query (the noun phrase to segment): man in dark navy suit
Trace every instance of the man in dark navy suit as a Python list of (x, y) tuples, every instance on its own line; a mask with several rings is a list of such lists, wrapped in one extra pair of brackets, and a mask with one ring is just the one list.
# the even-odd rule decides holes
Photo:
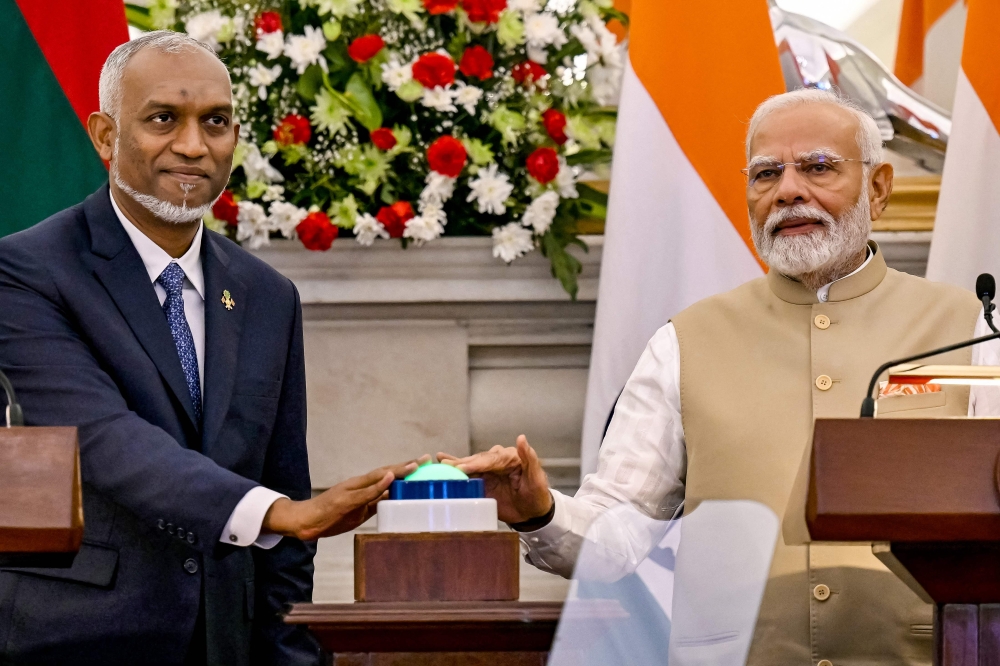
[(214, 52), (182, 34), (159, 32), (123, 44), (110, 55), (100, 78), (101, 112), (89, 117), (90, 136), (101, 157), (110, 163), (111, 182), (83, 201), (26, 231), (0, 240), (0, 364), (17, 387), (27, 424), (79, 426), (85, 518), (84, 544), (69, 569), (0, 570), (0, 664), (317, 664), (319, 647), (303, 629), (284, 625), (279, 614), (287, 603), (311, 600), (314, 539), (351, 530), (368, 518), (393, 479), (417, 467), (413, 463), (378, 469), (311, 498), (306, 445), (306, 406), (301, 307), (292, 283), (226, 239), (205, 229), (201, 219), (228, 182), (239, 129), (233, 118), (230, 76)]

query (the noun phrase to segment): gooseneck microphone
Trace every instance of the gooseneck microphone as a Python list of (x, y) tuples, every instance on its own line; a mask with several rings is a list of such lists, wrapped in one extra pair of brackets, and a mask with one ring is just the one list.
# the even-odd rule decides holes
[(875, 399), (874, 394), (880, 375), (887, 370), (895, 366), (923, 359), (992, 340), (1000, 339), (1000, 332), (994, 325), (992, 319), (992, 313), (995, 308), (992, 302), (996, 291), (995, 278), (990, 274), (984, 273), (977, 278), (976, 287), (976, 293), (983, 304), (984, 318), (993, 334), (961, 342), (912, 356), (887, 362), (880, 366), (872, 376), (866, 395), (862, 403), (860, 418), (873, 418), (875, 414)]
[(16, 427), (23, 426), (23, 414), (20, 406), (17, 402), (13, 387), (4, 373), (0, 370), (0, 384), (5, 392), (8, 405), (6, 408), (6, 427)]
[(994, 277), (990, 273), (985, 273), (978, 276), (976, 283), (976, 294), (983, 304), (984, 318), (990, 329), (996, 333), (1000, 332), (994, 324), (992, 314), (996, 307), (992, 302), (996, 293), (996, 285)]

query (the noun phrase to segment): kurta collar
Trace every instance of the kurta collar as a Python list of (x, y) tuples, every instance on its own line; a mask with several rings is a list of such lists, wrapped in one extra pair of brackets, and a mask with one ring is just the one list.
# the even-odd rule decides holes
[[(868, 245), (873, 254), (870, 261), (858, 272), (834, 282), (830, 288), (828, 302), (844, 301), (859, 297), (871, 291), (881, 283), (887, 271), (886, 262), (876, 242), (869, 240)], [(769, 271), (767, 275), (768, 284), (774, 294), (783, 301), (799, 305), (807, 305), (819, 303), (816, 291), (810, 289), (798, 282), (775, 271)]]

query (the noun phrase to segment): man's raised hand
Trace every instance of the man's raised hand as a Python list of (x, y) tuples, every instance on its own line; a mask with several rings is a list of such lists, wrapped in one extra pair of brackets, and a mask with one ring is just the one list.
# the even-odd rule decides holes
[(284, 498), (275, 501), (265, 516), (262, 531), (295, 537), (307, 541), (348, 532), (364, 523), (375, 514), (378, 501), (387, 498), (389, 487), (394, 480), (410, 474), (421, 464), (429, 460), (431, 456), (425, 455), (419, 459), (376, 469), (366, 474), (348, 479), (309, 500), (295, 501)]
[(461, 458), (444, 453), (436, 454), (439, 461), (456, 467), (470, 476), (483, 478), (487, 495), (497, 501), (499, 519), (508, 523), (518, 523), (546, 515), (552, 506), (552, 499), (547, 478), (536, 453), (523, 434), (517, 438), (516, 447), (495, 446), (488, 451)]

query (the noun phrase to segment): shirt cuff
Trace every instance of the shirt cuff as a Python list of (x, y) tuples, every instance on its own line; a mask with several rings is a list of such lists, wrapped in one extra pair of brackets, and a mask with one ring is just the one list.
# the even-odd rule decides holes
[(566, 496), (556, 490), (551, 489), (554, 506), (554, 510), (551, 520), (544, 526), (534, 531), (528, 532), (518, 532), (521, 539), (527, 544), (529, 549), (535, 548), (540, 544), (547, 545), (553, 543), (568, 532), (572, 526), (572, 521), (566, 506)]
[(283, 537), (278, 534), (261, 534), (262, 525), (265, 515), (275, 501), (286, 496), (262, 486), (257, 486), (248, 491), (235, 507), (223, 530), (220, 541), (234, 546), (247, 547), (253, 545), (266, 550), (272, 548), (278, 544)]

